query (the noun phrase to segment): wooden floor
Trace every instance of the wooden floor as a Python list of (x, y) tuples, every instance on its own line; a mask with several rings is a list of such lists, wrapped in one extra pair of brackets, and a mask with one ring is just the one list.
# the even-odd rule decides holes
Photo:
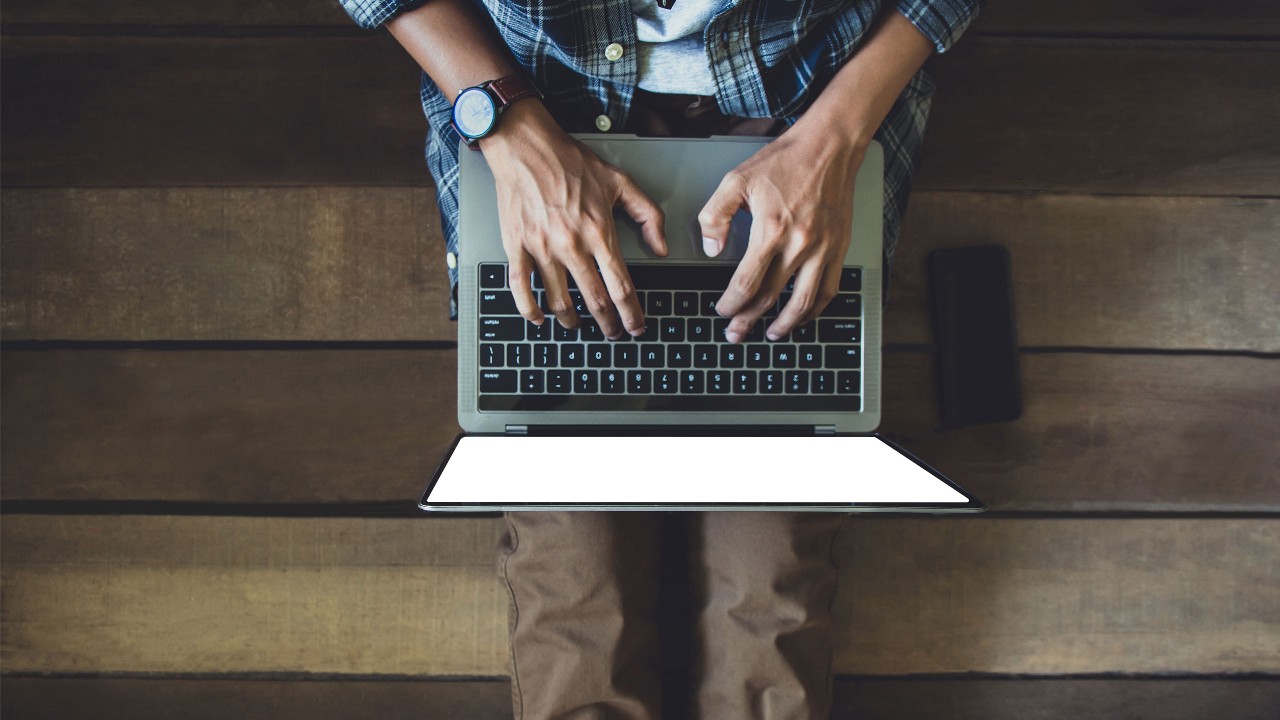
[[(421, 157), (423, 127), (414, 65), (386, 35), (358, 31), (332, 0), (286, 3), (8, 0), (1, 11), (0, 359), (3, 510), (0, 537), (0, 712), (6, 718), (510, 717), (505, 661), (506, 606), (494, 572), (495, 517), (420, 518), (412, 501), (455, 431), (455, 354), (437, 209)], [(1275, 718), (1280, 702), (1280, 218), (1280, 5), (1266, 0), (992, 1), (962, 43), (930, 65), (938, 86), (921, 170), (903, 231), (886, 322), (883, 429), (990, 503), (986, 517), (853, 519), (841, 537), (836, 717), (855, 719)], [(1015, 423), (943, 431), (938, 424), (923, 262), (930, 249), (996, 243), (1012, 256), (1026, 413)]]

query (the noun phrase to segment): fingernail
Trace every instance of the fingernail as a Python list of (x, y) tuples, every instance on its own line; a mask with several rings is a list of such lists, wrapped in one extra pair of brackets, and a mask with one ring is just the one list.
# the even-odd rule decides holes
[(631, 336), (635, 337), (639, 337), (644, 334), (644, 329), (643, 328), (639, 329), (634, 329), (628, 331)]
[(726, 329), (725, 334), (729, 342), (733, 343), (737, 343), (741, 342), (742, 338), (741, 333), (734, 331)]
[(704, 253), (709, 256), (714, 256), (718, 254), (719, 250), (719, 242), (713, 239), (705, 236), (703, 238), (703, 243)]
[(767, 338), (772, 341), (778, 341), (782, 336), (774, 332), (771, 331), (766, 333)]

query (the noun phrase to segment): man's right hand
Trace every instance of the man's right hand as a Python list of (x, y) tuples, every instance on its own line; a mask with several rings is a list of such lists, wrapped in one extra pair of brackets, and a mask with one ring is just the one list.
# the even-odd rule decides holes
[(577, 327), (579, 319), (569, 295), (566, 271), (573, 276), (586, 307), (609, 339), (619, 339), (624, 331), (636, 337), (645, 331), (644, 316), (617, 241), (612, 209), (619, 204), (640, 226), (645, 243), (659, 256), (667, 255), (663, 212), (626, 173), (602, 161), (594, 152), (564, 132), (539, 100), (525, 98), (508, 107), (494, 133), (480, 140), (480, 147), (495, 178), (500, 225), (509, 262), (509, 283), (520, 315), (539, 325), (546, 319), (531, 290), (530, 275), (535, 268), (541, 275), (547, 296), (547, 306), (564, 327)]

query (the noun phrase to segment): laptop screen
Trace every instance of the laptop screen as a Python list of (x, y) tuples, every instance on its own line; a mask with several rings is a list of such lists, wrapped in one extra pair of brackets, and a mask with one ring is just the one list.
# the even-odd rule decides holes
[(480, 509), (556, 507), (727, 507), (792, 506), (844, 508), (871, 507), (982, 507), (939, 474), (885, 440), (874, 436), (699, 437), (681, 436), (636, 437), (620, 436), (500, 436), (462, 435), (427, 492), (422, 506), (432, 509)]

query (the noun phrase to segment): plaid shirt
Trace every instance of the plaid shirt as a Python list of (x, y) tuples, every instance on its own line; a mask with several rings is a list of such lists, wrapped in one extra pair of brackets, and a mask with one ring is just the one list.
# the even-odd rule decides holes
[[(731, 116), (796, 120), (859, 46), (882, 5), (882, 0), (727, 0), (704, 31), (720, 111)], [(544, 94), (547, 108), (567, 132), (597, 132), (597, 117), (607, 115), (614, 129), (626, 127), (638, 74), (634, 51), (613, 62), (605, 57), (605, 48), (614, 42), (633, 49), (636, 43), (636, 23), (629, 0), (476, 0), (484, 5), (518, 65), (528, 71)], [(922, 69), (909, 83), (875, 136), (885, 148), (886, 184), (884, 253), (887, 278), (920, 149), (933, 90), (932, 82)], [(429, 128), (425, 159), (435, 181), (449, 260), (457, 259), (458, 136), (451, 124), (452, 106), (424, 72), (420, 93)], [(976, 15), (980, 0), (897, 0), (896, 10), (911, 21), (942, 53), (953, 46)], [(377, 28), (400, 12), (422, 5), (424, 0), (340, 0), (348, 14), (363, 28)], [(448, 263), (455, 299), (458, 277), (456, 262)], [(456, 318), (456, 299), (451, 304), (451, 317)]]

